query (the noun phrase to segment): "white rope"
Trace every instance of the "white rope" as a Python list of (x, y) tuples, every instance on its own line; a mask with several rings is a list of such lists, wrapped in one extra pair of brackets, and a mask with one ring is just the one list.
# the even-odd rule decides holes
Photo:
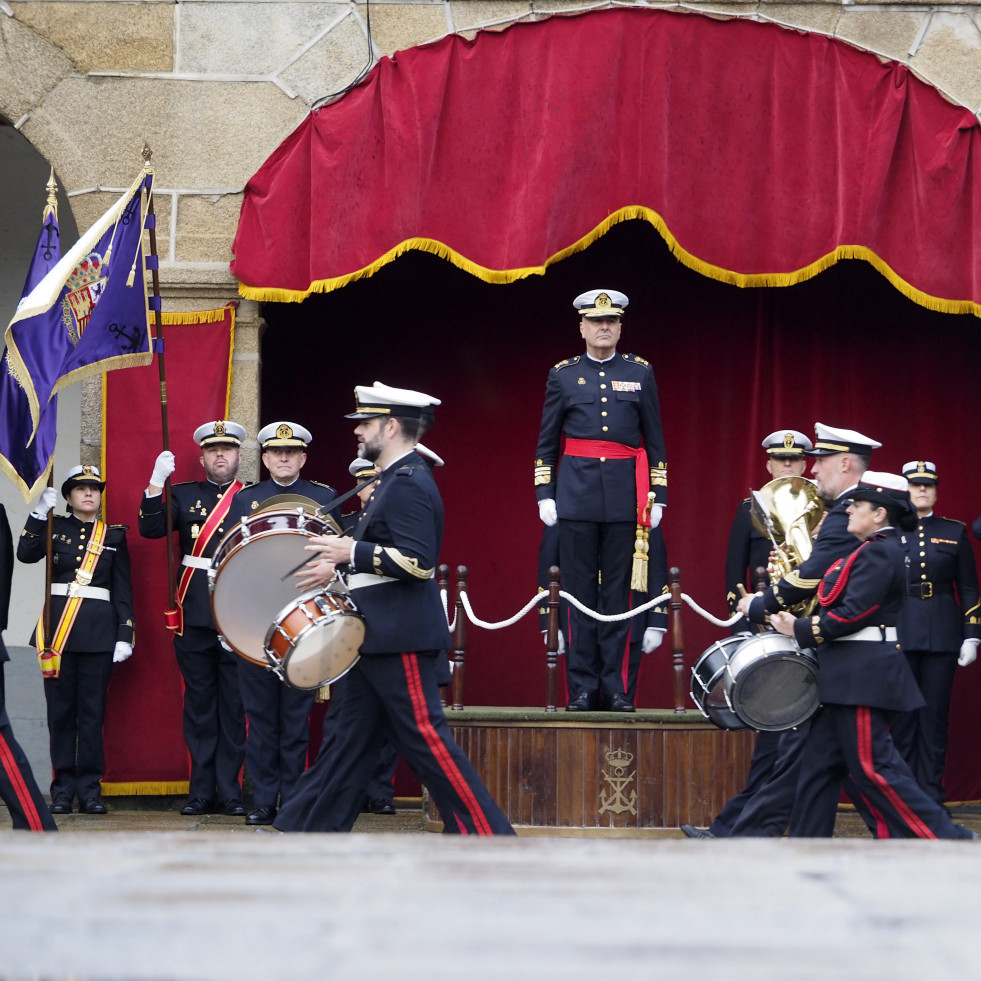
[(456, 622), (456, 610), (454, 606), (454, 616), (451, 622), (450, 620), (448, 610), (448, 592), (444, 589), (440, 589), (440, 595), (445, 616), (448, 622), (448, 628), (451, 633), (455, 632)]
[[(667, 594), (654, 598), (631, 610), (620, 614), (604, 615), (590, 609), (569, 593), (561, 590), (559, 595), (584, 614), (602, 622), (616, 622), (632, 618), (648, 610), (662, 605), (671, 599)], [(460, 595), (463, 607), (469, 620), (476, 626), (490, 630), (498, 630), (512, 625), (525, 615), (547, 594), (543, 591), (537, 594), (514, 615), (506, 620), (495, 622), (489, 622), (479, 619), (473, 612), (467, 591), (463, 591)], [(688, 606), (715, 625), (721, 627), (731, 626), (741, 618), (741, 614), (736, 614), (726, 620), (722, 620), (704, 610), (686, 594), (682, 593), (681, 598)], [(446, 598), (444, 593), (443, 598), (445, 611)]]

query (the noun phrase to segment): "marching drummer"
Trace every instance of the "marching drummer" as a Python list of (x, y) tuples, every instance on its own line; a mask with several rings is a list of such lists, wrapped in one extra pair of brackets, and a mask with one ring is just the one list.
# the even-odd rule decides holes
[(875, 816), (875, 837), (974, 838), (978, 835), (954, 823), (942, 806), (926, 794), (895, 747), (889, 727), (892, 713), (913, 711), (925, 703), (897, 639), (896, 625), (907, 591), (905, 553), (896, 530), (910, 531), (916, 527), (916, 513), (910, 501), (906, 477), (867, 470), (856, 488), (851, 489), (847, 529), (860, 544), (849, 555), (839, 558), (826, 572), (817, 590), (819, 605), (816, 615), (796, 618), (786, 611), (771, 615), (771, 624), (779, 633), (795, 638), (799, 647), (816, 649), (820, 668), (819, 693), (821, 704), (807, 734), (790, 828), (791, 837), (832, 837), (842, 782), (850, 776)]
[[(180, 809), (184, 816), (197, 816), (216, 811), (229, 816), (244, 816), (240, 775), (245, 752), (245, 720), (238, 680), (238, 657), (220, 643), (211, 610), (207, 572), (219, 542), (230, 525), (228, 514), (233, 498), (245, 485), (236, 479), (240, 463), (240, 447), (247, 434), (244, 426), (229, 420), (214, 420), (198, 426), (192, 437), (202, 450), (199, 459), (206, 479), (175, 484), (171, 488), (172, 526), (178, 532), (182, 557), (176, 592), (176, 610), (171, 613), (176, 657), (184, 683), (183, 731), (191, 763), (188, 801)], [(174, 454), (167, 449), (158, 455), (139, 512), (138, 526), (142, 538), (157, 539), (167, 535), (162, 490), (175, 468)]]
[[(246, 818), (247, 825), (270, 825), (305, 768), (309, 733), (308, 719), (316, 691), (293, 688), (285, 684), (270, 669), (243, 658), (238, 667), (240, 689), (248, 724), (246, 764), (253, 788), (253, 808)], [(230, 508), (229, 523), (233, 524), (257, 511), (270, 498), (286, 494), (309, 499), (324, 508), (337, 497), (336, 491), (328, 485), (300, 477), (312, 436), (308, 429), (293, 422), (281, 421), (264, 426), (257, 436), (262, 451), (261, 460), (269, 475), (266, 479), (237, 493)], [(263, 570), (256, 569), (257, 587), (261, 588)]]

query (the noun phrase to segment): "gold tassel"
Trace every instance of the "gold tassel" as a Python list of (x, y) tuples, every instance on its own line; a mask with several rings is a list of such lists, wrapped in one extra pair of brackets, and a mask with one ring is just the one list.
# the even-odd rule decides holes
[(327, 684), (320, 687), (317, 691), (314, 699), (315, 703), (326, 703), (330, 697), (330, 685)]
[(631, 579), (631, 589), (639, 592), (646, 593), (648, 588), (648, 548), (649, 528), (639, 523), (636, 529), (635, 550), (633, 556)]

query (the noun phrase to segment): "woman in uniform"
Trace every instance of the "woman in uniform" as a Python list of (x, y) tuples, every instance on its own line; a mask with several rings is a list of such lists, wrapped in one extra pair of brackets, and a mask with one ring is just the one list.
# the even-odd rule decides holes
[[(131, 656), (134, 633), (130, 565), (124, 525), (107, 526), (99, 517), (105, 484), (97, 467), (79, 466), (70, 470), (60, 490), (68, 505), (68, 516), (54, 516), (49, 637), (40, 623), (33, 639), (38, 651), (46, 653), (46, 663), (57, 665), (60, 656), (60, 668), (46, 673), (44, 683), (52, 765), (51, 812), (57, 814), (70, 814), (76, 795), (82, 814), (106, 814), (106, 807), (101, 798), (101, 780), (105, 765), (102, 733), (108, 685), (113, 664)], [(46, 559), (47, 515), (56, 502), (54, 488), (44, 490), (39, 506), (29, 516), (17, 547), (17, 557), (28, 564)]]

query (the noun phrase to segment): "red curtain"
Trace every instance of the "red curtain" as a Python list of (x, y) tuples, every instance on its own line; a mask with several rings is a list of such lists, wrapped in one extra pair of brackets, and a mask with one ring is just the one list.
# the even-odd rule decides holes
[(708, 276), (739, 285), (787, 285), (808, 278), (843, 257), (864, 257), (916, 302), (947, 312), (979, 312), (981, 267), (975, 231), (981, 222), (979, 124), (972, 112), (949, 103), (907, 69), (833, 39), (765, 24), (662, 11), (613, 9), (519, 25), (467, 39), (456, 35), (382, 59), (367, 79), (336, 102), (312, 113), (270, 157), (246, 187), (232, 266), (244, 295), (254, 299), (297, 300), (371, 274), (408, 249), (433, 251), (488, 282), (507, 282), (543, 271), (548, 264), (581, 248), (627, 217), (653, 223), (679, 260)]
[[(171, 633), (165, 628), (163, 614), (168, 602), (166, 543), (162, 541), (140, 538), (135, 517), (155, 459), (162, 448), (159, 371), (155, 364), (104, 375), (103, 406), (103, 471), (106, 476), (105, 511), (108, 522), (128, 524), (127, 542), (132, 563), (136, 632), (133, 657), (115, 668), (109, 691), (105, 729), (106, 771), (102, 789), (111, 795), (187, 793), (189, 766), (182, 730), (183, 683), (175, 659)], [(168, 397), (169, 444), (176, 458), (175, 482), (200, 479), (200, 451), (191, 436), (203, 421), (227, 417), (234, 329), (234, 306), (213, 311), (163, 315)]]

